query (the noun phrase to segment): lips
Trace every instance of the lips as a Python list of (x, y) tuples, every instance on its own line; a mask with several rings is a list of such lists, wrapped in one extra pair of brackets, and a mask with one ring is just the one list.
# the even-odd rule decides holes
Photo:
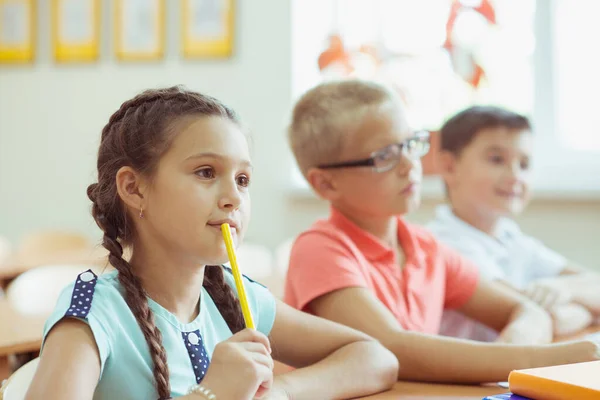
[(497, 189), (496, 192), (499, 195), (505, 197), (522, 197), (523, 193), (521, 191), (509, 190), (503, 190)]
[(208, 225), (215, 228), (221, 229), (221, 225), (225, 223), (229, 224), (230, 227), (232, 231), (237, 231), (238, 227), (238, 223), (236, 221), (229, 219), (224, 219), (220, 220), (210, 221), (206, 224)]
[(418, 184), (418, 182), (411, 182), (401, 190), (402, 195), (403, 194), (406, 194), (414, 191), (416, 188)]

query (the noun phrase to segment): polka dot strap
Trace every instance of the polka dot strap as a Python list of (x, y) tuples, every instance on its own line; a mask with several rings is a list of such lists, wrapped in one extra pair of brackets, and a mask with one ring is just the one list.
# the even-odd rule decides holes
[(91, 270), (87, 270), (79, 275), (77, 279), (72, 293), (70, 306), (65, 315), (79, 318), (86, 319), (90, 311), (95, 288), (97, 281), (97, 277)]
[(206, 373), (210, 363), (199, 329), (191, 332), (182, 332), (182, 338), (187, 349), (196, 378), (196, 382), (200, 384)]

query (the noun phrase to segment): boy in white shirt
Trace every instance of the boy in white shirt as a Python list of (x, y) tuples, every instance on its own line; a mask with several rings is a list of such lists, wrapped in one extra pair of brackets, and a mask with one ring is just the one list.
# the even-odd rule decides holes
[[(435, 218), (427, 227), (442, 241), (456, 249), (479, 266), (482, 279), (497, 280), (526, 295), (549, 311), (554, 318), (555, 334), (560, 335), (573, 333), (589, 326), (600, 311), (600, 276), (584, 270), (530, 236), (524, 234), (510, 217), (521, 212), (529, 200), (530, 161), (532, 152), (533, 140), (531, 125), (526, 117), (498, 107), (475, 106), (462, 111), (447, 121), (441, 129), (441, 153), (439, 158), (442, 176), (446, 184), (449, 204), (438, 207)], [(455, 312), (447, 311), (443, 318), (441, 334), (484, 341), (498, 340), (496, 332)]]

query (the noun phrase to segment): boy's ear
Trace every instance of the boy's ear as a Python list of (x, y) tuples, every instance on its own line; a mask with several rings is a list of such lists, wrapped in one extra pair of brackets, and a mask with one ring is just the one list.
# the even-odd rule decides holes
[(307, 171), (306, 176), (308, 182), (315, 192), (322, 198), (328, 200), (332, 200), (336, 198), (338, 194), (336, 188), (336, 186), (331, 173), (317, 168), (312, 168)]
[(454, 154), (448, 151), (443, 150), (438, 153), (437, 161), (440, 173), (442, 177), (446, 184), (450, 184), (454, 180), (456, 168), (457, 158)]

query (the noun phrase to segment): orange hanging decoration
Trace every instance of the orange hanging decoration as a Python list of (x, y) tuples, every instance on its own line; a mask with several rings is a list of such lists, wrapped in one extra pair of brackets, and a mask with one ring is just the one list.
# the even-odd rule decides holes
[(461, 55), (468, 57), (470, 66), (468, 75), (459, 73), (459, 75), (473, 87), (478, 88), (482, 80), (485, 76), (485, 72), (482, 66), (475, 61), (469, 49), (461, 48), (460, 44), (454, 44), (452, 37), (458, 15), (465, 10), (472, 10), (482, 15), (489, 24), (496, 25), (496, 14), (493, 6), (489, 0), (483, 0), (475, 7), (463, 4), (462, 0), (453, 0), (446, 26), (446, 39), (443, 46), (449, 53), (455, 68), (457, 67), (458, 57)]
[(329, 47), (321, 53), (318, 59), (319, 70), (322, 71), (335, 64), (341, 66), (343, 69), (345, 74), (349, 74), (353, 72), (353, 68), (350, 61), (350, 56), (344, 46), (341, 36), (336, 34), (332, 34), (329, 39)]

